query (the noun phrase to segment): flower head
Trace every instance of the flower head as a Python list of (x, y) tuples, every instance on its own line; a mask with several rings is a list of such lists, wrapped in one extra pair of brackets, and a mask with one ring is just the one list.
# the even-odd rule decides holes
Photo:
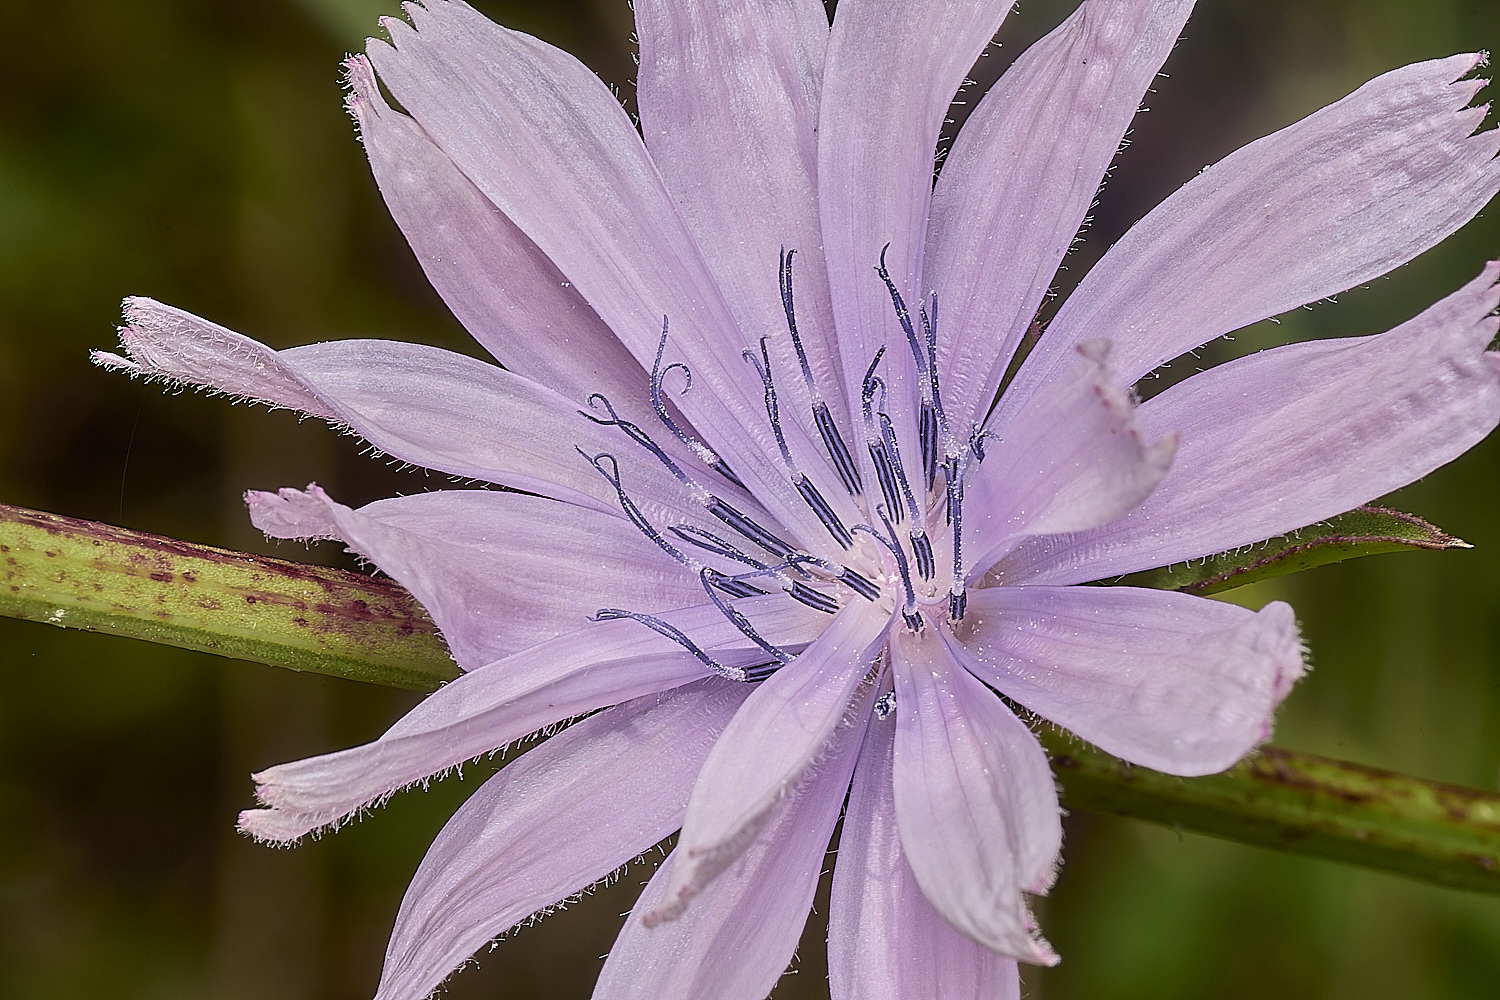
[(1304, 668), (1292, 610), (1276, 602), (1257, 613), (1193, 596), (1087, 583), (1248, 544), (1352, 509), (1451, 461), (1500, 422), (1495, 336), (1500, 264), (1402, 327), (1364, 339), (1293, 344), (1208, 370), (1136, 407), (1128, 387), (1161, 364), (1230, 331), (1376, 277), (1444, 239), (1500, 190), (1496, 132), (1477, 133), (1475, 55), (1407, 66), (1209, 168), (1139, 222), (1091, 271), (1024, 358), (1017, 355), (1125, 130), (1193, 6), (1183, 0), (1091, 0), (1019, 58), (977, 106), (932, 184), (935, 145), (951, 100), (1011, 6), (1010, 0), (843, 0), (831, 28), (818, 0), (638, 0), (640, 132), (601, 82), (563, 51), (493, 24), (456, 0), (427, 0), (349, 63), (352, 109), (382, 192), (434, 284), (464, 325), (506, 368), (403, 342), (342, 341), (279, 352), (152, 300), (129, 300), (118, 367), (298, 409), (342, 426), (403, 461), (513, 490), (444, 490), (348, 509), (317, 488), (247, 495), (254, 523), (276, 538), (340, 538), (423, 600), (465, 672), (371, 744), (265, 770), (244, 831), (280, 843), (338, 823), (398, 790), (562, 721), (584, 717), (486, 782), (442, 831), (407, 891), (378, 996), (422, 998), (487, 940), (595, 882), (680, 827), (679, 845), (649, 884), (607, 962), (595, 996), (762, 997), (790, 960), (847, 794), (828, 938), (834, 997), (1015, 996), (1016, 960), (1055, 962), (1025, 903), (1052, 883), (1062, 836), (1045, 754), (1013, 704), (1131, 761), (1185, 776), (1224, 769), (1267, 737), (1272, 713)]

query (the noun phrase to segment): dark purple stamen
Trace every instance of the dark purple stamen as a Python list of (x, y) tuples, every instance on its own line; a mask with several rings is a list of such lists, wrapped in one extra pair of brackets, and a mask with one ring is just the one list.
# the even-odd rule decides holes
[(884, 398), (884, 383), (875, 373), (885, 351), (883, 346), (877, 350), (863, 380), (861, 396), (863, 420), (867, 446), (886, 505), (891, 508), (898, 508), (900, 503), (899, 491), (893, 474), (891, 460), (881, 433), (876, 425), (874, 400), (877, 392)]
[(783, 558), (796, 550), (760, 524), (717, 497), (710, 497), (706, 505), (706, 510), (712, 515), (770, 553), (778, 558)]
[(674, 546), (654, 527), (624, 490), (617, 459), (608, 453), (591, 456), (575, 446), (576, 450), (614, 487), (620, 507), (634, 525), (654, 543), (676, 561), (685, 566), (695, 567), (695, 562)]
[[(701, 570), (701, 564), (673, 545), (648, 519), (624, 489), (617, 461), (613, 455), (605, 453), (590, 457), (581, 449), (577, 449), (614, 488), (623, 511), (635, 526), (650, 540), (681, 565), (696, 571)], [(762, 590), (720, 574), (725, 592), (737, 597), (746, 597), (767, 593)]]
[(602, 405), (611, 416), (608, 420), (580, 410), (580, 414), (597, 424), (616, 427), (658, 459), (678, 481), (688, 487), (703, 503), (708, 513), (779, 559), (796, 550), (776, 535), (709, 491), (693, 479), (645, 432), (637, 425), (619, 416), (606, 396), (596, 393), (589, 397), (589, 406)]
[(694, 525), (684, 524), (667, 525), (667, 531), (690, 544), (709, 552), (767, 573), (775, 572), (774, 568), (750, 556), (729, 541), (714, 533)]
[(921, 445), (926, 487), (929, 492), (933, 489), (942, 448), (941, 440), (950, 436), (941, 400), (936, 351), (936, 339), (938, 308), (937, 294), (933, 292), (929, 309), (920, 310), (920, 318), (927, 349), (927, 362), (926, 369), (930, 400), (924, 397), (921, 418)]
[(838, 607), (837, 602), (830, 596), (815, 590), (798, 581), (793, 581), (792, 586), (785, 591), (793, 598), (807, 606), (819, 611), (829, 614), (837, 613)]
[(793, 259), (797, 251), (782, 248), (780, 264), (780, 284), (783, 306), (791, 339), (812, 404), (814, 420), (824, 445), (847, 492), (852, 496), (858, 496), (862, 491), (862, 482), (857, 468), (826, 403), (817, 387), (796, 322), (793, 289)]
[(854, 530), (867, 532), (894, 556), (904, 585), (905, 597), (902, 612), (903, 619), (908, 627), (914, 631), (920, 631), (923, 627), (923, 620), (917, 609), (918, 605), (915, 590), (911, 580), (909, 565), (904, 551), (898, 542), (895, 530), (887, 511), (883, 506), (877, 506), (877, 513), (886, 529), (885, 535), (868, 525), (856, 525)]
[(583, 410), (578, 411), (580, 415), (601, 426), (615, 427), (621, 430), (634, 442), (647, 450), (683, 484), (692, 485), (692, 479), (643, 429), (633, 422), (619, 416), (608, 397), (600, 393), (595, 393), (589, 396), (587, 402), (590, 407), (601, 406), (609, 413), (609, 419), (602, 418)]
[(742, 668), (727, 666), (711, 656), (679, 629), (659, 618), (646, 614), (619, 609), (605, 608), (597, 611), (589, 620), (596, 622), (629, 619), (645, 625), (665, 637), (677, 643), (716, 674), (729, 680), (740, 682), (762, 680), (781, 666), (783, 661), (779, 659)]
[(737, 609), (732, 606), (716, 593), (716, 588), (720, 587), (720, 581), (713, 579), (714, 572), (706, 568), (699, 573), (700, 580), (707, 595), (721, 613), (746, 637), (782, 665), (788, 662), (794, 657), (785, 651), (768, 643), (755, 629), (748, 619)]
[(658, 420), (713, 470), (740, 488), (746, 489), (744, 484), (707, 444), (689, 434), (678, 425), (667, 409), (663, 396), (662, 387), (666, 373), (678, 368), (684, 373), (685, 383), (680, 394), (685, 394), (692, 387), (692, 374), (687, 365), (679, 362), (663, 367), (662, 363), (669, 334), (669, 319), (664, 315), (662, 331), (650, 379), (650, 400)]
[(876, 584), (852, 569), (814, 556), (799, 553), (789, 558), (789, 562), (795, 567), (800, 564), (815, 566), (832, 575), (862, 597), (872, 602), (879, 597), (880, 589)]
[(960, 621), (964, 616), (967, 601), (966, 588), (963, 572), (962, 547), (962, 508), (964, 488), (963, 473), (965, 463), (957, 455), (944, 463), (947, 486), (946, 514), (952, 529), (953, 570), (949, 599), (949, 616), (952, 621)]
[(923, 513), (915, 498), (901, 461), (899, 447), (892, 424), (887, 414), (882, 411), (878, 415), (881, 427), (882, 440), (889, 457), (892, 474), (905, 502), (910, 526), (908, 531), (919, 572), (923, 579), (931, 579), (935, 570), (931, 545), (923, 525)]
[(832, 536), (844, 549), (852, 546), (852, 536), (814, 484), (797, 467), (790, 452), (780, 421), (778, 400), (772, 376), (766, 337), (761, 339), (759, 360), (749, 349), (742, 355), (757, 371), (763, 383), (765, 408), (784, 464), (795, 488)]
[[(921, 395), (919, 429), (919, 441), (926, 488), (930, 491), (934, 485), (939, 451), (939, 418), (934, 404), (936, 384), (935, 351), (925, 350), (917, 335), (908, 309), (886, 266), (885, 260), (890, 244), (885, 244), (876, 271), (887, 288), (898, 322), (906, 336), (918, 374)], [(919, 313), (925, 340), (931, 344), (935, 342), (936, 295), (933, 296), (934, 310), (931, 319), (924, 309)]]
[[(776, 576), (783, 577), (786, 570), (802, 573), (800, 569), (790, 562), (772, 566), (755, 560), (726, 540), (706, 530), (690, 525), (670, 525), (668, 531), (691, 544), (710, 552), (752, 567), (753, 572), (720, 578), (725, 581), (744, 585), (754, 593), (763, 594), (768, 592), (748, 585), (747, 580)], [(792, 598), (818, 611), (832, 614), (838, 610), (838, 604), (830, 597), (795, 580), (782, 589)], [(721, 584), (720, 589), (730, 592)]]
[(818, 402), (814, 407), (814, 420), (824, 444), (832, 459), (836, 470), (848, 493), (852, 496), (862, 496), (862, 483), (857, 466), (846, 446), (826, 403)]

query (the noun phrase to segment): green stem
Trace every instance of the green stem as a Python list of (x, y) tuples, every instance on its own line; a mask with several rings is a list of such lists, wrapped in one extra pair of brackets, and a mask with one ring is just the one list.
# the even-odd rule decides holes
[[(373, 683), (428, 690), (458, 674), (432, 624), (412, 596), (388, 580), (203, 546), (0, 504), (0, 614), (121, 635)], [(1268, 747), (1223, 774), (1184, 779), (1130, 765), (1050, 729), (1043, 733), (1067, 806), (1137, 818), (1268, 848), (1367, 866), (1457, 888), (1500, 893), (1500, 796)]]
[(1126, 816), (1257, 846), (1364, 866), (1460, 889), (1500, 893), (1500, 795), (1267, 746), (1223, 773), (1186, 779), (1135, 766), (1079, 743), (1074, 737), (1052, 729), (1042, 732), (1067, 807)]
[(236, 552), (0, 504), (0, 614), (58, 625), (116, 634), (299, 670), (427, 691), (459, 674), (429, 617), (412, 596), (394, 582), (356, 573)]

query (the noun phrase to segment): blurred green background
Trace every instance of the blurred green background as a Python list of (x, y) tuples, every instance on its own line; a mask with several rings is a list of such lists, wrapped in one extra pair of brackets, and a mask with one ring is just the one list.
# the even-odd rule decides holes
[[(383, 209), (341, 105), (339, 59), (396, 6), (383, 0), (0, 0), (8, 51), (0, 72), (0, 500), (213, 543), (332, 562), (337, 552), (270, 546), (250, 528), (237, 501), (241, 490), (320, 482), (350, 503), (444, 484), (363, 458), (358, 443), (292, 417), (134, 383), (90, 367), (87, 349), (111, 346), (121, 296), (148, 293), (280, 346), (351, 336), (399, 337), (477, 353), (431, 291)], [(433, 834), (486, 768), (404, 797), (345, 831), (286, 853), (258, 848), (232, 834), (234, 813), (251, 803), (251, 769), (371, 738), (413, 701), (412, 696), (149, 645), (0, 619), (0, 1000), (370, 997), (400, 893)], [(1500, 996), (1500, 901), (1111, 819), (1080, 814), (1069, 819), (1064, 876), (1040, 916), (1064, 963), (1027, 976), (1028, 995), (1048, 1000), (1178, 998), (1486, 998)], [(1280, 596), (1298, 607), (1315, 668), (1290, 699), (1275, 737), (1283, 745), (1491, 789), (1500, 781), (1500, 441), (1495, 439), (1391, 500), (1476, 543), (1474, 551), (1389, 556), (1312, 572), (1242, 596), (1255, 605)], [(1138, 216), (1209, 162), (1403, 62), (1500, 45), (1500, 4), (1487, 0), (1205, 0), (1152, 96), (1065, 280), (1070, 281)], [(453, 997), (584, 997), (645, 869), (636, 868), (618, 885), (518, 934), (451, 983)], [(1458, 235), (1389, 278), (1212, 347), (1215, 359), (1292, 338), (1378, 332), (1473, 277), (1500, 248), (1500, 204)], [(624, 0), (480, 2), (490, 15), (575, 51), (631, 101), (631, 27)], [(1071, 3), (1026, 0), (984, 66), (994, 71), (1061, 18)], [(827, 996), (819, 916), (777, 998)]]

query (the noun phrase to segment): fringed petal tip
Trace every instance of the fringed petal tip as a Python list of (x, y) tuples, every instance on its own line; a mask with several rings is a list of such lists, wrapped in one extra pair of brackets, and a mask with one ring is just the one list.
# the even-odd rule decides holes
[(1027, 954), (1013, 956), (1018, 960), (1045, 967), (1053, 967), (1059, 964), (1061, 958), (1048, 942), (1040, 934), (1034, 920), (1029, 921), (1032, 936), (1029, 943), (1031, 947)]
[(1283, 702), (1297, 682), (1307, 671), (1306, 657), (1308, 650), (1300, 635), (1293, 608), (1284, 602), (1274, 601), (1263, 607), (1256, 617), (1259, 627), (1254, 643), (1266, 652), (1274, 664), (1274, 676), (1271, 687), (1271, 703), (1267, 712), (1262, 742), (1270, 737), (1272, 712)]
[(100, 350), (91, 350), (90, 355), (91, 362), (107, 370), (119, 372), (130, 375), (144, 374), (136, 364), (128, 359), (112, 353)]
[(367, 55), (357, 53), (348, 56), (342, 64), (345, 71), (346, 84), (352, 92), (351, 96), (368, 97), (377, 92), (376, 73)]
[(1248, 743), (1221, 749), (1221, 755), (1214, 759), (1205, 758), (1194, 768), (1173, 767), (1169, 772), (1191, 777), (1224, 772), (1269, 740), (1273, 732), (1275, 712), (1307, 670), (1308, 647), (1301, 637), (1293, 608), (1284, 602), (1274, 601), (1264, 607), (1238, 631), (1239, 637), (1252, 652), (1263, 656), (1269, 667), (1269, 676), (1262, 694), (1265, 699), (1260, 721)]
[(889, 614), (870, 605), (841, 611), (807, 649), (754, 690), (726, 728), (699, 774), (658, 900), (641, 915), (647, 928), (678, 919), (693, 901), (752, 848), (770, 824), (817, 788), (830, 756), (850, 733), (861, 733), (873, 703), (878, 673), (872, 668), (889, 626)]
[(335, 832), (372, 810), (384, 805), (396, 792), (419, 785), (425, 788), (430, 782), (442, 779), (449, 772), (442, 772), (395, 787), (384, 789), (360, 801), (343, 801), (331, 806), (318, 800), (309, 811), (307, 798), (296, 785), (298, 768), (309, 761), (296, 761), (252, 774), (258, 807), (241, 811), (236, 822), (236, 829), (259, 843), (279, 847), (292, 847), (305, 837), (318, 839), (326, 832)]
[(1487, 290), (1490, 304), (1487, 312), (1492, 313), (1500, 306), (1500, 260), (1489, 260), (1482, 270), (1480, 276), (1476, 279), (1475, 284)]
[[(1427, 310), (1404, 327), (1430, 317), (1434, 325), (1445, 331), (1450, 342), (1471, 350), (1476, 347), (1492, 360), (1498, 355), (1493, 349), (1495, 336), (1500, 327), (1500, 318), (1496, 315), (1500, 307), (1500, 260), (1489, 260), (1477, 277)], [(1468, 351), (1457, 351), (1455, 356), (1460, 356)]]
[(350, 55), (343, 63), (345, 94), (344, 105), (345, 109), (362, 131), (365, 111), (369, 107), (371, 95), (375, 92), (375, 74), (367, 57), (361, 54)]
[(307, 835), (317, 840), (325, 831), (335, 831), (373, 807), (381, 805), (393, 794), (391, 790), (350, 808), (348, 803), (343, 803), (341, 811), (309, 812), (296, 806), (300, 799), (281, 782), (286, 772), (306, 762), (299, 761), (269, 768), (251, 775), (258, 807), (241, 811), (236, 822), (236, 829), (258, 843), (280, 847), (291, 847)]
[[(971, 921), (965, 927), (956, 922), (955, 929), (980, 945), (1003, 957), (1038, 966), (1053, 967), (1059, 964), (1061, 958), (1042, 934), (1039, 925), (1022, 894), (1016, 891), (1013, 904), (1015, 924), (999, 933), (994, 933), (1000, 928), (975, 926)], [(1044, 893), (1031, 893), (1038, 896)]]
[[(677, 921), (692, 902), (751, 847), (773, 816), (768, 810), (739, 829), (733, 837), (714, 845), (684, 850), (680, 847), (674, 856), (666, 892), (661, 902), (643, 914), (640, 921), (648, 928)], [(798, 794), (795, 788), (791, 794)]]
[[(380, 90), (376, 72), (368, 56), (363, 54), (349, 55), (342, 65), (345, 72), (344, 83), (347, 90), (344, 103), (345, 109), (354, 120), (362, 136), (369, 119), (392, 111)], [(370, 39), (370, 45), (379, 44), (377, 39)]]
[(167, 374), (155, 369), (144, 354), (142, 327), (149, 328), (162, 325), (162, 315), (174, 312), (170, 308), (148, 297), (130, 296), (122, 300), (122, 325), (116, 328), (123, 355), (99, 350), (89, 352), (92, 362), (108, 370), (121, 372), (134, 376), (159, 376)]
[(293, 847), (302, 837), (311, 833), (316, 837), (316, 831), (307, 828), (294, 817), (273, 808), (244, 809), (238, 816), (236, 829), (260, 844), (278, 847)]
[(285, 487), (274, 493), (252, 490), (245, 493), (244, 498), (252, 524), (270, 538), (292, 540), (342, 539), (332, 514), (333, 502), (322, 489), (313, 482), (305, 491)]
[(192, 314), (145, 297), (127, 297), (123, 303), (123, 325), (117, 330), (124, 356), (94, 351), (94, 361), (107, 369), (225, 395), (239, 401), (255, 401), (277, 408), (290, 408), (340, 425), (329, 406), (283, 365), (277, 353), (265, 345)]
[[(1456, 62), (1466, 63), (1462, 71), (1455, 76), (1454, 82), (1461, 80), (1469, 73), (1479, 69), (1487, 68), (1490, 62), (1490, 51), (1482, 49), (1474, 52), (1457, 54), (1451, 58)], [(1485, 85), (1489, 84), (1488, 80), (1477, 81)]]

